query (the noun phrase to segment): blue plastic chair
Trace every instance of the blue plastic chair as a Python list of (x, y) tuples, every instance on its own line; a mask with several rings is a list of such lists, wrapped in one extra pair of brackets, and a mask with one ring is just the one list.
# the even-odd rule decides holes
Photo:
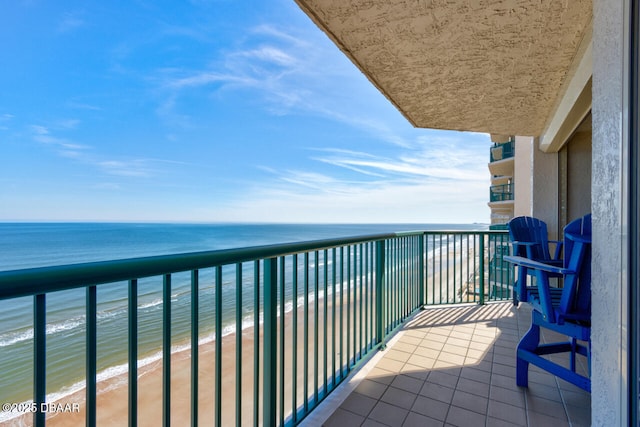
[[(512, 247), (512, 255), (523, 257), (536, 261), (557, 266), (562, 266), (562, 256), (563, 242), (554, 240), (548, 240), (548, 232), (546, 223), (536, 218), (525, 216), (521, 216), (512, 219), (508, 222), (507, 226)], [(519, 302), (527, 302), (528, 298), (528, 291), (535, 288), (535, 286), (527, 286), (527, 270), (519, 269), (516, 281), (514, 284), (514, 305), (518, 305)], [(551, 256), (550, 244), (555, 244), (554, 256)], [(558, 277), (561, 275), (555, 274), (551, 277)]]
[[(528, 365), (533, 364), (587, 391), (591, 391), (591, 379), (576, 372), (576, 354), (586, 356), (590, 374), (591, 286), (591, 214), (569, 223), (564, 230), (564, 261), (561, 267), (536, 261), (520, 256), (506, 256), (505, 260), (526, 270), (525, 274), (533, 273), (537, 279), (536, 290), (530, 290), (528, 300), (533, 306), (531, 327), (519, 342), (517, 349), (516, 381), (518, 386), (526, 387), (528, 383)], [(540, 344), (540, 327), (552, 330), (568, 337), (568, 342)], [(548, 279), (554, 274), (564, 277), (564, 285), (559, 299), (554, 301)], [(569, 353), (568, 367), (559, 364), (543, 356), (557, 353)]]

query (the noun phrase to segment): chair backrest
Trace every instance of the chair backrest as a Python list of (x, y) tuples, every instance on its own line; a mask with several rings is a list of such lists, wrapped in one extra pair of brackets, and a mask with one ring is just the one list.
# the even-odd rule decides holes
[(527, 254), (527, 247), (521, 245), (515, 246), (513, 255), (527, 257), (537, 260), (551, 260), (549, 250), (547, 226), (545, 222), (533, 217), (521, 216), (510, 220), (507, 225), (511, 242), (521, 242), (538, 243), (534, 246), (530, 246), (531, 256)]
[[(572, 278), (567, 276), (565, 280), (563, 292), (559, 311), (569, 314), (577, 315), (584, 318), (589, 318), (591, 307), (591, 236), (592, 232), (591, 221), (591, 213), (581, 218), (575, 220), (568, 224), (564, 229), (564, 248), (565, 252), (564, 263), (564, 267), (579, 270), (577, 276)], [(589, 244), (582, 243), (582, 240), (588, 240)]]

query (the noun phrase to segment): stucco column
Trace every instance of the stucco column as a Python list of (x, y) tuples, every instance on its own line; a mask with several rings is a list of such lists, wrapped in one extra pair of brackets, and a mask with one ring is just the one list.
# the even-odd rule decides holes
[(628, 77), (625, 67), (628, 7), (628, 1), (612, 0), (594, 0), (593, 75), (592, 217), (593, 221), (592, 292), (592, 426), (627, 426), (628, 392), (627, 354), (628, 350), (627, 321), (628, 306), (626, 233), (627, 227), (627, 171), (624, 159), (628, 157), (627, 136), (628, 123), (626, 115), (627, 101), (624, 94), (628, 87), (626, 81)]

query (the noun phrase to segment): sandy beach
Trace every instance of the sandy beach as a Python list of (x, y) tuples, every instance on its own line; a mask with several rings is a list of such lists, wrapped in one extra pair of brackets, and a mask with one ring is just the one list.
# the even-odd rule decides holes
[[(314, 364), (318, 366), (318, 383), (320, 388), (324, 383), (324, 325), (327, 324), (327, 355), (332, 353), (332, 299), (330, 294), (327, 299), (327, 319), (324, 318), (324, 298), (318, 299), (318, 347), (314, 346), (314, 301), (310, 299), (308, 313), (308, 348), (305, 350), (304, 331), (304, 307), (298, 307), (297, 350), (297, 406), (303, 402), (304, 354), (308, 357), (308, 398), (313, 399), (314, 378), (313, 374)], [(162, 359), (138, 368), (138, 425), (143, 426), (157, 426), (162, 424)], [(117, 426), (128, 425), (128, 379), (126, 373), (98, 383), (97, 408), (97, 424), (101, 426)], [(172, 353), (171, 370), (171, 421), (173, 425), (184, 425), (190, 423), (191, 369), (191, 349), (186, 349)], [(199, 345), (199, 425), (213, 425), (215, 413), (215, 364), (216, 356), (215, 341)], [(222, 337), (222, 425), (234, 425), (236, 421), (236, 333)], [(241, 412), (242, 424), (253, 425), (254, 399), (254, 351), (255, 329), (251, 327), (242, 330), (242, 408)], [(293, 374), (293, 312), (285, 313), (285, 371), (284, 386), (285, 418), (291, 415)], [(58, 401), (62, 405), (79, 403), (79, 412), (47, 414), (47, 426), (72, 427), (85, 425), (85, 390), (83, 389)], [(262, 417), (263, 329), (260, 324), (259, 407), (258, 418)], [(32, 414), (27, 414), (2, 424), (9, 426), (32, 426)], [(351, 294), (351, 327), (356, 313), (356, 327), (359, 327), (359, 306)], [(343, 349), (347, 349), (347, 316), (345, 307), (343, 315)], [(332, 360), (330, 355), (327, 359), (327, 382), (331, 381)], [(337, 347), (339, 338), (339, 308), (335, 315)], [(353, 358), (353, 335), (349, 332), (351, 352)], [(280, 372), (278, 368), (278, 396), (281, 389)], [(278, 336), (280, 332), (280, 318), (278, 318)], [(278, 351), (280, 352), (280, 341), (278, 337)], [(337, 370), (340, 363), (337, 359)], [(177, 345), (187, 343), (172, 343)]]

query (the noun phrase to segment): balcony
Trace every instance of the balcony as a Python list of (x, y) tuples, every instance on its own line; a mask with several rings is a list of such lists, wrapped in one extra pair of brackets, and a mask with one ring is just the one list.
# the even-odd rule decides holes
[(515, 148), (515, 142), (512, 138), (511, 140), (505, 143), (495, 144), (492, 147), (490, 151), (490, 162), (494, 162), (503, 160), (511, 158), (514, 156)]
[(513, 184), (508, 183), (506, 184), (494, 185), (490, 187), (490, 202), (499, 202), (514, 201)]
[[(415, 401), (430, 397), (424, 383), (448, 380), (452, 395), (446, 420), (455, 422), (454, 413), (470, 409), (457, 399), (476, 401), (477, 386), (489, 393), (484, 416), (505, 420), (496, 412), (505, 402), (492, 394), (511, 389), (514, 400), (523, 399), (524, 409), (557, 410), (557, 395), (578, 406), (588, 404), (560, 384), (556, 393), (548, 387), (555, 379), (541, 377), (526, 393), (508, 380), (516, 339), (527, 327), (528, 318), (520, 316), (526, 309), (498, 303), (509, 300), (512, 273), (501, 258), (508, 244), (505, 231), (418, 231), (187, 254), (0, 272), (0, 300), (31, 301), (33, 320), (32, 358), (23, 357), (30, 372), (23, 381), (32, 382), (34, 412), (13, 420), (35, 425), (180, 425), (211, 421), (216, 425), (298, 425), (306, 419), (311, 424), (316, 416), (332, 417), (322, 402), (331, 402), (372, 357), (381, 358), (369, 377), (343, 405), (365, 396), (382, 403), (408, 411), (402, 387), (412, 387)], [(56, 403), (47, 387), (50, 363), (72, 357), (63, 342), (51, 347), (47, 334), (49, 305), (79, 292), (86, 300), (84, 317), (86, 331), (80, 365), (73, 368), (83, 376), (84, 388), (68, 398), (81, 409), (72, 413), (56, 414), (38, 409)], [(144, 291), (155, 288), (162, 297), (157, 318), (160, 358), (148, 364), (141, 363), (140, 344), (150, 334), (139, 298)], [(124, 344), (127, 371), (117, 378), (99, 381), (98, 368), (106, 350), (100, 338), (115, 332)], [(98, 319), (108, 303), (102, 298), (120, 290), (129, 308), (117, 330), (108, 330)], [(418, 415), (442, 419), (442, 405), (434, 404), (404, 420), (407, 424)], [(374, 419), (381, 409), (365, 414), (359, 409), (353, 414)], [(378, 396), (367, 395), (366, 384), (384, 392)], [(224, 334), (229, 326), (242, 333)], [(203, 341), (203, 336), (212, 333), (215, 339)], [(337, 410), (353, 412), (348, 406)], [(415, 379), (423, 382), (419, 391)], [(178, 294), (189, 295), (185, 301)]]
[(510, 141), (502, 144), (495, 144), (491, 147), (490, 154), (490, 161), (488, 165), (490, 173), (494, 176), (513, 176), (514, 168), (515, 140)]

